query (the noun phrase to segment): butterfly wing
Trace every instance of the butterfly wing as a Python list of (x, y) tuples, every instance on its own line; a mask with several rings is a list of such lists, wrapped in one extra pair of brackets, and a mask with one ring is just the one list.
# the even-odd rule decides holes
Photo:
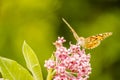
[(91, 36), (87, 38), (85, 38), (85, 43), (84, 47), (87, 49), (92, 49), (98, 46), (102, 40), (103, 40), (108, 37), (112, 35), (112, 32), (108, 32), (100, 34), (99, 34), (95, 36)]
[(93, 40), (89, 39), (92, 37), (89, 37), (85, 39), (85, 41), (84, 48), (88, 49), (92, 49), (98, 46), (98, 44), (99, 46), (101, 41), (99, 40), (95, 40), (91, 39)]

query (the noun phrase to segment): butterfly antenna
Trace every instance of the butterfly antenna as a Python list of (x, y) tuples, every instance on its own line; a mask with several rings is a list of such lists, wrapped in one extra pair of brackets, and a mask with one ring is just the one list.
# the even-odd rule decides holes
[(75, 31), (70, 25), (64, 18), (62, 18), (63, 22), (69, 27), (73, 34), (73, 35), (77, 41), (79, 41), (79, 37)]

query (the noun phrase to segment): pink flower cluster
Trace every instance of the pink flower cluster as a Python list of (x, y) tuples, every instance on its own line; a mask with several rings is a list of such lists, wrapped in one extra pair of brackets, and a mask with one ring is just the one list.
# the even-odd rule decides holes
[(58, 37), (58, 39), (54, 44), (56, 47), (56, 51), (54, 52), (55, 60), (50, 59), (46, 61), (45, 60), (45, 64), (44, 66), (48, 68), (46, 69), (52, 69), (56, 72), (55, 73), (53, 77), (53, 80), (87, 80), (89, 78), (89, 74), (91, 73), (90, 56), (90, 54), (85, 54), (85, 50), (84, 49), (82, 50), (80, 49), (80, 45), (75, 44), (77, 45), (70, 44), (70, 48), (68, 50), (67, 48), (63, 46), (63, 44), (66, 40), (65, 41), (63, 37)]

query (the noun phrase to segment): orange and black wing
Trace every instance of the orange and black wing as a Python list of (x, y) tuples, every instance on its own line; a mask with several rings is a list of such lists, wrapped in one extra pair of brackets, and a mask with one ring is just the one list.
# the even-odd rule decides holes
[(112, 32), (107, 32), (105, 33), (99, 34), (95, 36), (91, 36), (87, 38), (85, 38), (85, 43), (84, 47), (87, 49), (92, 49), (98, 46), (99, 44), (100, 46), (100, 42), (106, 38), (112, 35)]

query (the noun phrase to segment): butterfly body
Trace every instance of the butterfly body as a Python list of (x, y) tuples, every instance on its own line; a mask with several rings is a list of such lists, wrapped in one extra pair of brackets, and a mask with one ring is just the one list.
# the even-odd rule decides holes
[(81, 46), (86, 49), (92, 49), (98, 46), (99, 44), (100, 46), (101, 41), (108, 37), (112, 35), (112, 32), (108, 32), (100, 34), (94, 35), (96, 36), (91, 36), (86, 38), (82, 37), (79, 37), (73, 28), (69, 25), (65, 19), (62, 20), (67, 24), (71, 31), (72, 31), (73, 35), (77, 41), (77, 43)]

